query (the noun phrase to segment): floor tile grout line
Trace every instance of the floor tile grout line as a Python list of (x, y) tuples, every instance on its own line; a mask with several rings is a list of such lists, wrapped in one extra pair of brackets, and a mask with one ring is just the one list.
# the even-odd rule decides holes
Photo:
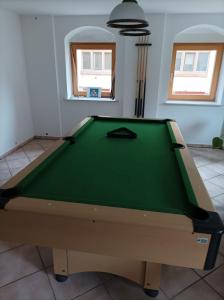
[(57, 298), (52, 285), (49, 277), (48, 274), (47, 268), (44, 269), (44, 270), (47, 277), (47, 278), (49, 285), (50, 288), (52, 292), (55, 299), (56, 300)]
[(44, 268), (43, 268), (36, 270), (36, 271), (29, 274), (23, 276), (4, 285), (2, 286), (0, 286), (0, 289), (15, 283), (21, 280), (23, 280), (23, 279), (33, 275), (39, 272), (44, 271), (45, 271)]
[[(103, 286), (103, 282), (101, 282), (101, 283), (90, 289), (79, 295), (75, 296), (75, 298), (71, 298), (70, 300), (73, 300), (78, 298), (84, 295), (92, 290), (93, 290), (101, 286)], [(47, 267), (45, 267), (44, 270), (45, 271), (48, 278), (49, 283), (54, 295), (55, 299), (57, 299), (57, 298), (52, 285), (48, 274), (48, 269), (49, 269), (53, 267), (53, 265)], [(52, 274), (54, 277), (54, 272)], [(54, 280), (56, 280), (55, 277)]]
[[(171, 300), (175, 299), (175, 297), (179, 296), (179, 295), (191, 287), (195, 284), (203, 280), (202, 279), (201, 277), (195, 281), (180, 291), (176, 294), (174, 296), (170, 297), (165, 293), (165, 294), (169, 300)], [(197, 275), (199, 276), (198, 273)]]
[(211, 270), (208, 274), (202, 275), (198, 274), (196, 270), (195, 269), (191, 269), (192, 271), (202, 279), (210, 275), (221, 267), (223, 267), (224, 263), (223, 264)]
[(217, 294), (223, 299), (224, 299), (224, 296), (219, 293), (214, 287), (205, 280), (204, 279), (203, 277), (202, 281), (208, 286)]
[(162, 292), (168, 300), (170, 299), (163, 289), (160, 287), (159, 290), (162, 291)]
[(205, 164), (201, 165), (198, 166), (196, 162), (194, 161), (195, 164), (197, 168), (205, 167), (209, 165), (214, 164), (212, 163), (207, 164), (203, 165)]
[(36, 246), (37, 251), (39, 255), (41, 261), (44, 268), (45, 274), (46, 274), (49, 285), (50, 288), (52, 292), (55, 299), (56, 300), (56, 295), (53, 288), (51, 284), (51, 282), (48, 275), (48, 271), (47, 271), (50, 267), (51, 266), (47, 267), (46, 267), (43, 260), (38, 246)]
[[(224, 192), (215, 196), (210, 196), (211, 200), (213, 199), (221, 196), (224, 195)], [(214, 206), (214, 203), (213, 204)]]
[[(219, 175), (209, 179), (208, 181), (211, 179), (222, 176), (223, 178), (224, 176), (223, 174), (221, 174)], [(211, 183), (222, 189), (223, 187), (220, 187), (222, 186), (212, 182), (209, 183)], [(223, 188), (223, 193), (224, 193), (224, 189)]]
[(39, 249), (39, 246), (35, 246), (36, 249), (42, 264), (43, 268), (46, 268), (43, 260)]
[(103, 284), (106, 282), (108, 282), (112, 280), (117, 277), (118, 277), (120, 276), (110, 273), (105, 273), (108, 274), (113, 276), (107, 279), (103, 280), (102, 280), (98, 274), (100, 273), (104, 273), (105, 272), (95, 272), (97, 276), (102, 283)]
[(209, 181), (209, 180), (214, 178), (217, 177), (221, 177), (222, 176), (223, 178), (224, 174), (224, 173), (219, 173), (218, 175), (214, 176), (212, 176), (212, 177), (208, 179), (204, 179), (205, 181)]
[(9, 161), (12, 161), (17, 160), (22, 158), (11, 158), (8, 160), (7, 157), (11, 156), (13, 154), (18, 151), (22, 151), (25, 155), (25, 150), (24, 152), (23, 147), (19, 147), (18, 149), (7, 155), (6, 156), (4, 159), (8, 162)]
[[(216, 175), (216, 176), (224, 175), (224, 171), (222, 171), (222, 173), (219, 172), (217, 171), (216, 171), (218, 173), (218, 175)], [(198, 171), (198, 172), (200, 167), (197, 167)], [(206, 181), (210, 179), (205, 179)], [(200, 175), (200, 172), (199, 172)], [(215, 176), (214, 176), (215, 177)]]
[[(18, 148), (15, 152), (18, 150), (19, 150), (19, 149), (23, 151), (23, 152), (26, 157), (26, 158), (29, 162), (29, 163), (22, 167), (18, 167), (20, 168), (20, 171), (25, 168), (25, 167), (31, 163), (30, 159), (28, 157), (22, 147)], [(7, 159), (7, 156), (4, 158), (8, 168), (8, 170), (11, 176), (8, 180), (7, 178), (7, 182), (11, 177), (13, 177), (12, 169), (17, 169), (15, 168), (11, 168), (9, 165), (9, 163)], [(18, 159), (20, 158), (15, 158), (17, 159), (11, 159), (10, 161), (20, 160)], [(13, 154), (14, 152), (10, 153)]]
[[(194, 270), (196, 269), (191, 269), (199, 276), (200, 276), (201, 280), (202, 279), (207, 277), (216, 271), (220, 268), (224, 266), (224, 262), (218, 266), (213, 268), (209, 273), (204, 275), (200, 275)], [(220, 256), (224, 257), (220, 252), (219, 255), (222, 255)]]
[(21, 247), (26, 246), (26, 244), (20, 244), (20, 245), (13, 247), (2, 252), (0, 252), (0, 257), (1, 255), (2, 254), (9, 252), (9, 251), (14, 250)]
[(92, 288), (91, 288), (83, 293), (81, 293), (81, 294), (74, 297), (69, 300), (74, 300), (79, 298), (80, 297), (81, 297), (90, 292), (96, 289), (97, 288), (101, 287), (102, 285), (103, 287), (103, 283), (101, 283), (97, 285)]
[[(224, 193), (221, 193), (214, 196), (212, 196), (209, 194), (209, 191), (208, 193), (210, 198), (212, 199), (212, 198), (215, 198), (218, 197), (224, 194)], [(207, 190), (208, 191), (208, 190)]]
[(8, 163), (7, 159), (5, 157), (5, 161), (7, 165), (9, 173), (10, 173), (11, 177), (7, 179), (7, 181), (13, 176)]
[[(14, 283), (27, 277), (31, 276), (36, 273), (43, 271), (45, 271), (46, 273), (47, 268), (51, 267), (49, 266), (50, 267), (45, 267), (42, 261), (42, 258), (41, 260), (42, 264), (42, 268), (39, 269), (34, 272), (31, 273), (21, 277), (6, 284), (2, 286), (0, 286), (0, 289), (4, 287)], [(24, 246), (26, 246), (26, 244), (23, 244), (16, 247), (12, 248), (11, 248), (5, 251), (0, 253), (0, 255), (2, 254), (18, 248)], [(38, 254), (40, 255), (38, 251), (37, 249)], [(37, 248), (37, 247), (38, 246), (34, 247)]]
[[(114, 299), (111, 294), (110, 294), (108, 289), (107, 289), (105, 284), (103, 282), (103, 286), (107, 294), (111, 300), (115, 300)], [(110, 279), (107, 281), (112, 280), (112, 278)]]
[[(200, 175), (203, 182), (205, 183), (205, 181), (208, 181), (215, 178), (219, 176), (219, 175), (211, 177), (210, 177), (207, 179), (203, 179), (201, 175)], [(220, 173), (220, 175), (221, 175), (221, 174)]]
[[(105, 286), (105, 282), (104, 281), (103, 285), (107, 293), (112, 300), (115, 300), (109, 291), (106, 285)], [(110, 279), (111, 280), (114, 278)]]
[[(202, 281), (207, 285), (220, 296), (221, 296), (222, 299), (224, 299), (224, 296), (223, 296), (212, 286), (205, 280), (203, 280), (214, 272), (218, 270), (219, 268), (223, 267), (224, 263), (223, 264), (219, 266), (210, 272), (206, 275), (202, 277), (200, 277), (200, 279), (196, 281), (176, 294), (176, 295), (171, 297), (170, 299), (167, 294), (162, 290), (165, 295), (166, 295), (168, 299), (172, 300), (179, 295), (200, 281)], [(199, 277), (201, 275), (199, 275), (192, 269)]]
[(221, 160), (217, 162), (208, 163), (201, 165), (198, 166), (196, 161), (194, 159), (193, 157), (193, 159), (195, 164), (197, 168), (206, 167), (210, 165), (219, 164), (217, 163), (224, 162), (223, 160)]
[[(26, 156), (29, 161), (29, 163), (32, 163), (32, 158), (34, 157), (29, 157), (26, 152), (27, 152), (29, 151), (25, 151), (23, 148), (23, 150)], [(36, 144), (41, 147), (41, 150), (45, 152), (47, 150), (45, 149), (44, 149), (42, 145), (36, 142), (35, 144)], [(28, 142), (26, 145), (29, 144)], [(35, 139), (31, 140), (34, 141), (34, 140)], [(36, 157), (37, 158), (39, 155)]]
[(200, 177), (201, 177), (203, 181), (208, 181), (215, 178), (220, 176), (224, 176), (224, 174), (222, 174), (216, 175), (206, 179), (203, 179), (202, 175), (201, 175), (199, 171)]
[(210, 197), (212, 201), (214, 207), (213, 199), (217, 200), (215, 198), (219, 197), (223, 195), (224, 197), (224, 192), (215, 196), (210, 196)]
[(33, 162), (31, 160), (26, 153), (26, 152), (27, 151), (23, 150), (25, 154), (25, 155), (29, 161), (29, 163)]
[[(220, 194), (216, 196), (211, 197), (211, 199), (216, 199), (214, 198), (219, 197), (223, 195), (224, 197), (224, 193), (223, 193), (221, 194)], [(213, 203), (213, 205), (214, 205), (214, 204)]]

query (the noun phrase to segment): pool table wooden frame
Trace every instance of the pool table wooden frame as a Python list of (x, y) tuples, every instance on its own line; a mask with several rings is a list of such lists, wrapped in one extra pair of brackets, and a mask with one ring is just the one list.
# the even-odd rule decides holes
[[(4, 209), (0, 210), (0, 240), (19, 242), (49, 247), (53, 248), (54, 266), (55, 273), (66, 276), (74, 272), (89, 271), (98, 271), (109, 272), (124, 276), (142, 285), (148, 289), (158, 289), (160, 280), (160, 265), (165, 264), (203, 269), (208, 251), (211, 235), (206, 233), (195, 233), (193, 227), (191, 219), (184, 215), (111, 207), (83, 204), (23, 197), (15, 197), (8, 202)], [(180, 152), (200, 207), (209, 211), (214, 211), (214, 208), (177, 125), (175, 121), (169, 121), (177, 142), (186, 146)], [(13, 187), (65, 142), (59, 139), (53, 147), (45, 152), (24, 169), (4, 184), (2, 188), (5, 189)], [(72, 135), (91, 118), (87, 117), (75, 128), (69, 133)], [(198, 243), (198, 239), (207, 239), (208, 243)]]

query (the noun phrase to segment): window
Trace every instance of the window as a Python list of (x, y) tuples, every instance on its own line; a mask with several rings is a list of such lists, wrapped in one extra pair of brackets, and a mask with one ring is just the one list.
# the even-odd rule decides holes
[(71, 46), (72, 70), (73, 90), (73, 95), (86, 97), (88, 88), (101, 88), (101, 97), (114, 98), (115, 76), (115, 47), (116, 47), (114, 43), (72, 43)]
[(216, 93), (223, 52), (223, 44), (216, 44), (175, 44), (174, 43), (169, 85), (169, 93), (168, 98), (172, 100), (186, 100), (209, 101), (214, 101)]

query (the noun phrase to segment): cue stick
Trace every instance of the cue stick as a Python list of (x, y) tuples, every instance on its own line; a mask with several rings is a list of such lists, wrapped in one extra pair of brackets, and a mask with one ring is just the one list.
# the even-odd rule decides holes
[(139, 64), (140, 60), (140, 50), (138, 46), (138, 53), (137, 68), (137, 72), (136, 87), (136, 91), (135, 106), (135, 116), (137, 116), (138, 101), (139, 89), (139, 72), (140, 68)]
[(141, 79), (141, 94), (140, 99), (139, 112), (138, 117), (141, 117), (142, 115), (143, 96), (144, 92), (144, 80), (145, 64), (145, 37), (146, 36), (142, 37), (142, 42), (141, 40), (142, 46), (140, 46), (142, 49), (142, 62)]
[(146, 45), (145, 47), (146, 41), (146, 36), (144, 36), (143, 41), (143, 65), (142, 80), (142, 87), (141, 102), (140, 117), (142, 117), (143, 113), (143, 109), (144, 93), (144, 88), (146, 79), (145, 79), (146, 61), (145, 62), (146, 58)]
[[(147, 74), (148, 58), (148, 45), (144, 46), (146, 47), (145, 64), (144, 80), (144, 90), (143, 97), (142, 112), (142, 116), (144, 119), (145, 104), (146, 88), (146, 80)], [(148, 44), (148, 35), (145, 41), (145, 44)]]
[[(142, 97), (142, 92), (143, 76), (143, 65), (144, 63), (143, 58), (144, 60), (143, 53), (143, 49), (141, 45), (140, 48), (140, 73), (139, 77), (140, 75), (140, 80), (139, 97), (138, 106), (137, 117), (140, 117), (141, 113), (141, 109)], [(144, 43), (143, 42), (143, 37), (141, 37), (140, 40), (140, 44)]]
[[(139, 117), (139, 107), (140, 103), (141, 87), (141, 72), (142, 64), (141, 66), (142, 58), (142, 50), (139, 46), (139, 70), (138, 79), (139, 83), (138, 90), (137, 108), (136, 116)], [(139, 39), (139, 42), (141, 42), (141, 36)]]

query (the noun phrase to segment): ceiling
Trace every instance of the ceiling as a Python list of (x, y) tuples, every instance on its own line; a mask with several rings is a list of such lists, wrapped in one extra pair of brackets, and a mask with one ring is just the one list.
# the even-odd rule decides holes
[[(13, 10), (21, 14), (42, 14), (65, 15), (98, 15), (109, 14), (113, 7), (120, 3), (122, 0), (0, 0), (0, 7), (1, 7)], [(224, 0), (137, 0), (142, 7), (146, 13), (154, 12), (183, 13), (224, 13)]]

